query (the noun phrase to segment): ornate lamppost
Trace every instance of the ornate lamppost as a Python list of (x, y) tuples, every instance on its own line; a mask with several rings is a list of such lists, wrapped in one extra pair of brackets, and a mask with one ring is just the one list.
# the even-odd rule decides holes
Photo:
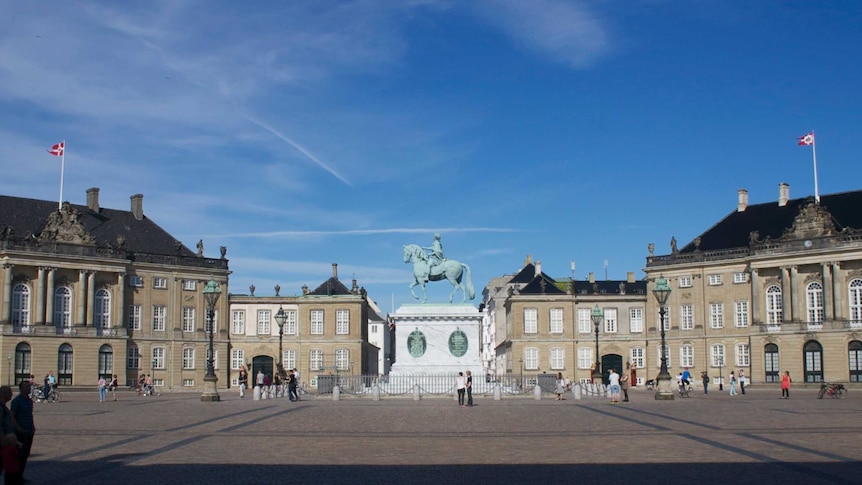
[(277, 371), (281, 377), (284, 377), (283, 360), (283, 350), (282, 345), (283, 337), (283, 328), (287, 320), (287, 313), (283, 310), (281, 304), (278, 310), (274, 317), (279, 328), (279, 350), (277, 366)]
[(599, 330), (604, 318), (603, 312), (597, 304), (591, 312), (591, 320), (594, 325), (596, 344), (596, 350), (595, 367), (591, 376), (593, 383), (598, 383), (602, 381), (602, 374), (600, 366), (599, 341)]
[(659, 322), (661, 339), (661, 363), (660, 372), (657, 378), (657, 388), (655, 396), (655, 400), (674, 400), (674, 395), (671, 389), (671, 377), (668, 371), (667, 364), (667, 349), (665, 335), (665, 306), (672, 290), (664, 277), (660, 276), (656, 281), (652, 291), (658, 303), (660, 320)]
[(215, 402), (220, 401), (220, 397), (217, 391), (217, 384), (218, 378), (214, 371), (214, 359), (213, 336), (214, 329), (215, 307), (221, 294), (221, 290), (218, 284), (215, 280), (211, 279), (207, 283), (202, 291), (207, 305), (207, 321), (209, 329), (209, 339), (207, 361), (207, 370), (204, 379), (204, 389), (201, 397), (201, 401)]

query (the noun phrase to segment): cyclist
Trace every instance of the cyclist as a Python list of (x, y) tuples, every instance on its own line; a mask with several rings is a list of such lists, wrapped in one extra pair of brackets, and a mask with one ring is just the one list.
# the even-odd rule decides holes
[(681, 377), (681, 381), (683, 385), (683, 390), (684, 390), (689, 387), (690, 387), (690, 383), (691, 375), (688, 369), (684, 369), (684, 370)]

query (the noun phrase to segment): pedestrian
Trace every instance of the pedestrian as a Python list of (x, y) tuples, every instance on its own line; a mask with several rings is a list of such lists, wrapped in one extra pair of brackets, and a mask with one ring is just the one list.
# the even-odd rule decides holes
[(471, 371), (467, 370), (466, 373), (466, 382), (465, 386), (467, 397), (467, 406), (472, 408), (473, 404), (472, 387), (473, 380), (472, 376)]
[(283, 396), (282, 382), (279, 373), (275, 373), (273, 377), (273, 381), (274, 395), (275, 398), (278, 398), (280, 392)]
[(565, 391), (565, 386), (562, 374), (561, 372), (558, 372), (557, 377), (555, 381), (555, 390), (556, 400), (563, 400), (563, 394)]
[(265, 380), (265, 376), (261, 369), (259, 370), (256, 376), (256, 386), (261, 388), (261, 393), (262, 393)]
[(16, 430), (17, 439), (22, 444), (18, 451), (19, 453), (20, 474), (22, 480), (28, 458), (31, 452), (32, 445), (35, 432), (35, 427), (33, 413), (33, 402), (31, 396), (32, 384), (28, 381), (22, 381), (19, 385), (19, 395), (13, 399), (10, 406)]
[(736, 390), (737, 382), (736, 375), (735, 377), (734, 371), (731, 371), (729, 376), (730, 382), (730, 387), (729, 394), (730, 396), (734, 396), (738, 394)]
[(100, 402), (104, 402), (106, 399), (106, 388), (107, 384), (105, 379), (104, 376), (100, 376), (98, 381), (99, 399)]
[(630, 386), (630, 375), (628, 370), (625, 370), (620, 377), (620, 386), (623, 393), (623, 402), (629, 402), (628, 390)]
[(789, 392), (791, 381), (789, 371), (785, 371), (782, 377), (781, 382), (781, 393), (782, 391), (781, 399), (789, 399)]
[(245, 390), (248, 384), (248, 374), (244, 368), (239, 371), (238, 383), (239, 385), (240, 397), (244, 399)]
[(288, 373), (287, 379), (288, 389), (288, 396), (290, 400), (295, 402), (299, 400), (297, 389), (298, 380), (297, 375), (294, 369), (291, 369)]
[(744, 369), (739, 369), (738, 374), (738, 378), (740, 389), (741, 394), (745, 396), (745, 391), (746, 379), (744, 371)]
[(708, 395), (708, 389), (709, 379), (708, 372), (706, 371), (702, 371), (701, 376), (705, 396), (707, 393)]
[(465, 407), (464, 399), (465, 395), (466, 381), (463, 372), (459, 372), (456, 381), (456, 387), (458, 398), (458, 403), (461, 407)]
[(620, 375), (616, 373), (612, 367), (609, 371), (609, 378), (608, 378), (611, 397), (611, 403), (620, 403)]
[(13, 398), (13, 393), (9, 385), (0, 386), (0, 421), (0, 456), (4, 473), (4, 483), (9, 484), (16, 484), (21, 483), (20, 465), (19, 456), (19, 443), (17, 439), (15, 424), (11, 411), (7, 408), (7, 404)]
[(117, 397), (116, 392), (118, 385), (118, 378), (116, 374), (114, 374), (108, 386), (110, 391), (112, 395), (113, 401), (117, 401)]
[(145, 390), (146, 388), (145, 396), (148, 395), (153, 395), (154, 393), (154, 385), (152, 377), (150, 374), (146, 374), (145, 377)]

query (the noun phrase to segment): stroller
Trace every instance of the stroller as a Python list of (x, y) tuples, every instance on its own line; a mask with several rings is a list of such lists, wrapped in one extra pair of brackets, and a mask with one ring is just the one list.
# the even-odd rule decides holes
[(656, 388), (656, 380), (654, 379), (649, 379), (651, 380), (647, 380), (645, 384), (647, 390), (655, 390)]

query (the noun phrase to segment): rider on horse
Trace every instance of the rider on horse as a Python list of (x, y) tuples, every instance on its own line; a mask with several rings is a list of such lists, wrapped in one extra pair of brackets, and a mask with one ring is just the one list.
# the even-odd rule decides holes
[(435, 269), (446, 260), (444, 256), (442, 245), (441, 240), (440, 242), (441, 237), (439, 233), (434, 233), (434, 240), (431, 247), (423, 247), (422, 249), (430, 251), (431, 252), (427, 255), (429, 267), (429, 273), (434, 273)]

